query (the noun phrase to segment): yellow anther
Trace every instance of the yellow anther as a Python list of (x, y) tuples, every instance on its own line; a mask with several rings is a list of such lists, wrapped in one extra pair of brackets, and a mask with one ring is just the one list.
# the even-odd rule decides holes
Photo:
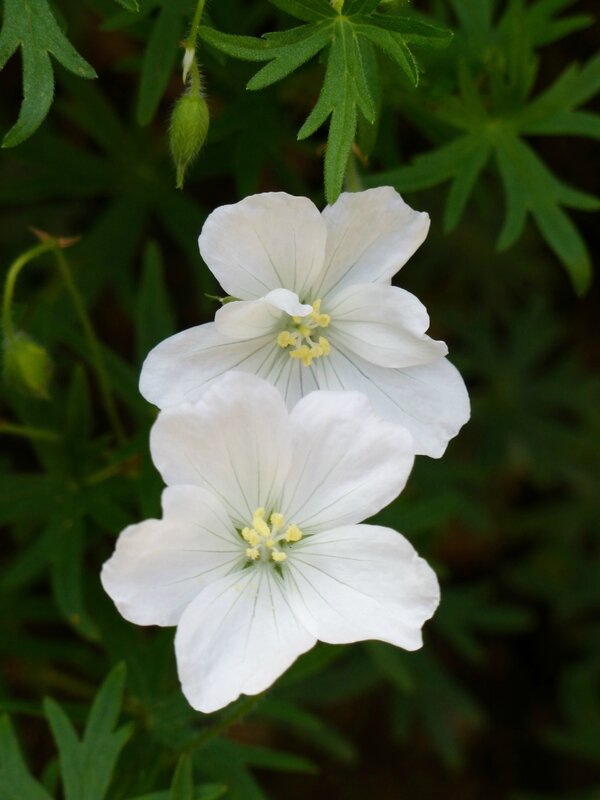
[(272, 560), (275, 562), (279, 563), (284, 561), (287, 559), (287, 555), (283, 552), (279, 551), (273, 551), (271, 555)]
[(317, 326), (322, 327), (328, 327), (330, 323), (331, 319), (330, 315), (326, 314), (319, 314), (313, 318), (317, 324)]
[(277, 343), (281, 348), (285, 348), (296, 343), (294, 336), (288, 331), (283, 331), (279, 333), (277, 339)]
[(323, 355), (323, 350), (321, 346), (317, 344), (313, 345), (312, 345), (310, 349), (310, 353), (313, 358), (317, 358)]
[(306, 345), (302, 345), (302, 346), (290, 352), (290, 356), (297, 359), (300, 359), (305, 366), (310, 366), (314, 357), (312, 353), (310, 348)]
[(270, 517), (270, 522), (274, 529), (277, 530), (281, 529), (285, 523), (285, 518), (281, 513), (277, 512), (273, 512)]
[(265, 538), (264, 545), (269, 549), (273, 549), (276, 545), (276, 540), (270, 537), (266, 539)]
[(301, 323), (302, 318), (298, 316), (293, 316), (292, 319), (293, 323), (297, 325)]
[(321, 349), (323, 355), (329, 355), (331, 351), (331, 347), (329, 342), (326, 337), (321, 336), (319, 339), (319, 346)]
[(320, 313), (320, 310), (322, 301), (320, 298), (315, 300), (312, 304), (313, 312), (312, 310), (311, 317), (314, 317), (313, 318)]
[(260, 537), (257, 532), (253, 529), (247, 527), (242, 530), (242, 536), (245, 541), (253, 547), (254, 547), (260, 542)]
[(260, 557), (260, 553), (258, 549), (254, 547), (246, 549), (245, 553), (248, 558), (252, 560), (256, 560)]
[(264, 519), (264, 514), (265, 512), (263, 508), (258, 508), (254, 513), (252, 523), (253, 527), (257, 534), (263, 537), (268, 537), (271, 533), (270, 529), (268, 525)]
[(301, 324), (300, 326), (299, 324), (298, 330), (302, 337), (309, 337), (311, 332), (311, 328), (306, 325)]
[(293, 524), (288, 526), (285, 534), (285, 538), (287, 542), (296, 542), (303, 538), (303, 535), (300, 529), (295, 525)]

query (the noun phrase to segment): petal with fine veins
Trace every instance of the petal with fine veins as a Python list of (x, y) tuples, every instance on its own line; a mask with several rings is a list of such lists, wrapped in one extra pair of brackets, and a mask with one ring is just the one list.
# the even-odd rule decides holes
[(217, 329), (215, 323), (207, 323), (181, 332), (164, 340), (151, 350), (144, 362), (140, 377), (140, 391), (144, 398), (161, 408), (165, 408), (186, 402), (194, 402), (201, 396), (210, 382), (231, 370), (241, 369), (255, 374), (269, 368), (273, 359), (280, 355), (272, 333), (243, 342), (223, 335)]
[(293, 557), (289, 559), (285, 575), (290, 603), (303, 626), (321, 641), (337, 644), (373, 639), (381, 640), (414, 651), (422, 646), (421, 627), (433, 614), (439, 602), (439, 585), (434, 572), (402, 535), (390, 529), (371, 525), (343, 526), (308, 537), (295, 546)]
[(198, 485), (217, 495), (223, 503), (229, 515), (238, 527), (245, 527), (258, 507), (270, 508), (280, 495), (289, 470), (291, 450), (291, 429), (285, 405), (278, 391), (266, 381), (240, 372), (230, 372), (212, 385), (195, 404), (186, 404), (162, 410), (151, 431), (150, 446), (153, 460), (167, 485), (180, 484)]
[(127, 527), (118, 538), (114, 554), (103, 566), (101, 577), (103, 586), (123, 616), (130, 621), (142, 625), (176, 625), (184, 610), (204, 586), (229, 572), (240, 559), (240, 545), (237, 540), (237, 535), (222, 505), (217, 498), (202, 489), (191, 485), (166, 488), (163, 494), (164, 519), (160, 520), (149, 520)]
[(323, 298), (347, 285), (358, 283), (387, 283), (406, 262), (425, 240), (429, 227), (429, 217), (427, 213), (415, 211), (406, 204), (398, 193), (391, 187), (380, 187), (361, 192), (341, 194), (335, 204), (324, 209), (323, 218), (327, 227), (327, 244), (324, 270), (314, 286), (314, 296)]
[(269, 687), (299, 656), (315, 644), (317, 638), (307, 631), (298, 620), (289, 602), (280, 577), (273, 569), (260, 567), (218, 580), (202, 591), (195, 601), (188, 606), (179, 623), (175, 641), (178, 671), (184, 694), (193, 707), (208, 714), (230, 703), (242, 693), (250, 695), (257, 694)]
[(252, 195), (235, 204), (219, 207), (208, 216), (198, 240), (202, 257), (228, 295), (244, 300), (259, 299), (272, 290), (283, 287), (303, 297), (322, 269), (326, 236), (325, 224), (318, 210), (308, 198), (292, 196), (282, 192)]
[(314, 392), (305, 397), (295, 406), (290, 415), (293, 437), (290, 477), (285, 483), (280, 508), (286, 517), (302, 529), (323, 530), (338, 525), (359, 522), (377, 512), (397, 496), (404, 487), (413, 463), (413, 445), (411, 435), (403, 428), (385, 421), (374, 412), (367, 398), (356, 392)]
[(372, 363), (385, 367), (399, 368), (428, 363), (446, 355), (448, 351), (445, 343), (433, 340), (424, 333), (429, 326), (429, 317), (423, 304), (412, 294), (398, 287), (376, 284), (359, 284), (347, 286), (329, 300), (327, 310), (333, 321), (327, 332), (333, 347), (339, 341), (348, 348)]

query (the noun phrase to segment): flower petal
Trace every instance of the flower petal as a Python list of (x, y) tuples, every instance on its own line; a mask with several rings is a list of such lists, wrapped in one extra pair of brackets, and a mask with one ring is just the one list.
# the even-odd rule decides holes
[(439, 603), (439, 586), (435, 573), (401, 534), (384, 527), (367, 525), (341, 527), (309, 537), (296, 544), (287, 562), (284, 577), (291, 606), (303, 625), (321, 641), (337, 644), (370, 639), (382, 640), (409, 650), (415, 650), (422, 646), (421, 627), (433, 614)]
[(405, 484), (413, 464), (413, 445), (411, 435), (399, 426), (385, 421), (375, 414), (367, 398), (356, 392), (313, 392), (298, 403), (290, 414), (293, 433), (293, 444), (290, 476), (285, 484), (280, 509), (286, 518), (300, 527), (312, 531), (325, 530), (335, 525), (359, 522), (380, 510), (399, 494)]
[(176, 625), (184, 610), (204, 586), (229, 572), (236, 562), (240, 562), (241, 549), (238, 537), (222, 505), (217, 498), (200, 488), (191, 486), (179, 486), (166, 489), (163, 494), (164, 519), (160, 520), (149, 520), (127, 527), (119, 536), (113, 556), (104, 564), (101, 575), (102, 584), (124, 618), (139, 625)]
[(313, 292), (314, 296), (324, 298), (333, 290), (350, 284), (388, 282), (415, 252), (425, 239), (429, 228), (429, 214), (412, 210), (392, 187), (381, 187), (355, 193), (342, 193), (334, 205), (324, 208), (323, 215), (327, 228), (327, 244), (324, 270)]
[(380, 366), (398, 368), (427, 363), (447, 355), (446, 344), (432, 339), (424, 333), (429, 326), (429, 317), (423, 304), (412, 294), (398, 287), (373, 284), (348, 285), (330, 299), (327, 309), (332, 319), (328, 334), (333, 347), (339, 342), (367, 360)]
[(280, 351), (272, 334), (245, 341), (234, 340), (221, 334), (213, 322), (188, 329), (168, 338), (156, 346), (147, 356), (142, 367), (139, 389), (143, 397), (161, 408), (165, 408), (187, 402), (194, 402), (201, 396), (210, 382), (231, 370), (241, 369), (254, 374), (270, 368), (271, 361), (280, 356)]
[(220, 498), (236, 526), (243, 527), (249, 524), (256, 509), (262, 506), (270, 509), (280, 494), (289, 469), (291, 449), (291, 428), (285, 405), (278, 391), (266, 381), (240, 372), (230, 372), (211, 385), (194, 405), (186, 404), (163, 410), (151, 430), (150, 445), (153, 461), (167, 484), (192, 484), (201, 486)]
[(288, 602), (281, 579), (269, 565), (250, 568), (237, 575), (223, 578), (207, 587), (185, 611), (178, 627), (175, 642), (178, 670), (183, 692), (193, 707), (206, 713), (216, 711), (233, 701), (242, 693), (254, 695), (268, 688), (294, 661), (297, 657), (315, 644), (316, 638), (299, 623)]
[(331, 348), (331, 355), (316, 362), (317, 380), (321, 388), (356, 390), (366, 393), (375, 410), (383, 417), (408, 429), (414, 438), (414, 454), (438, 458), (443, 455), (448, 443), (468, 420), (470, 415), (469, 397), (464, 382), (457, 369), (444, 357), (428, 364), (402, 369), (390, 369), (373, 364), (340, 346)]
[(228, 295), (245, 300), (261, 298), (271, 290), (283, 287), (295, 292), (302, 298), (322, 269), (326, 237), (325, 225), (318, 210), (309, 199), (280, 192), (252, 195), (235, 204), (219, 207), (208, 216), (198, 241), (202, 257)]
[(276, 331), (282, 329), (282, 321), (290, 316), (298, 316), (302, 317), (312, 312), (312, 306), (300, 303), (297, 294), (286, 289), (277, 289), (270, 292), (259, 300), (237, 301), (227, 303), (218, 310), (215, 317), (215, 323), (219, 332), (232, 339), (246, 340), (252, 338), (268, 335), (276, 336)]

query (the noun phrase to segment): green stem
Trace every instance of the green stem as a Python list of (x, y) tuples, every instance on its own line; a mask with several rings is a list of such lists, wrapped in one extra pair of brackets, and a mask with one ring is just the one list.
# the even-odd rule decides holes
[(198, 0), (197, 6), (193, 18), (189, 36), (185, 42), (186, 49), (191, 49), (195, 50), (198, 30), (205, 4), (205, 0)]
[(238, 722), (249, 713), (251, 712), (264, 696), (265, 692), (255, 695), (249, 696), (240, 701), (214, 725), (209, 726), (190, 742), (185, 749), (186, 753), (205, 745), (209, 741), (225, 732), (229, 727)]
[(58, 433), (44, 429), (36, 428), (27, 426), (19, 425), (4, 421), (0, 421), (0, 434), (10, 435), (34, 439), (56, 442), (60, 441), (61, 437)]
[(362, 181), (357, 166), (357, 160), (354, 152), (350, 152), (346, 170), (345, 181), (345, 187), (348, 192), (359, 192), (362, 188)]
[(12, 322), (12, 305), (16, 283), (19, 274), (26, 264), (46, 252), (55, 249), (55, 244), (53, 240), (48, 240), (28, 250), (17, 258), (10, 266), (5, 281), (2, 308), (2, 314), (5, 337), (9, 340), (14, 340), (15, 334)]
[(62, 251), (55, 246), (53, 252), (57, 262), (68, 293), (71, 299), (89, 347), (91, 360), (96, 374), (104, 407), (117, 440), (121, 445), (127, 440), (117, 411), (100, 345), (95, 333), (84, 303), (72, 277), (68, 263)]

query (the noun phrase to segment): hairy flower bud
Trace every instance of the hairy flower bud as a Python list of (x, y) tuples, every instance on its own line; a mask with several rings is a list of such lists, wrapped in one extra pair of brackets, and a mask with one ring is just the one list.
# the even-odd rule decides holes
[(5, 339), (4, 346), (4, 373), (7, 383), (28, 394), (41, 398), (47, 398), (52, 371), (52, 362), (46, 350), (28, 335), (19, 331), (14, 337)]
[(197, 156), (205, 141), (209, 126), (209, 111), (205, 100), (200, 93), (192, 89), (185, 92), (178, 100), (173, 110), (170, 125), (170, 147), (177, 174), (176, 184), (178, 188), (183, 188), (185, 171)]

